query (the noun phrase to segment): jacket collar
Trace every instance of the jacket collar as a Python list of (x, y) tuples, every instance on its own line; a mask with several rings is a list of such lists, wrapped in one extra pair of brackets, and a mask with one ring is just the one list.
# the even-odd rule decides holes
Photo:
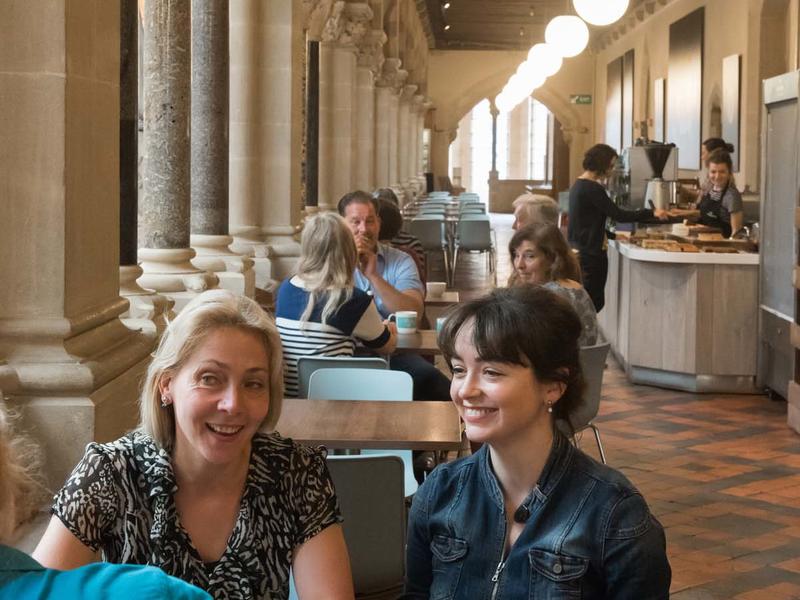
[[(537, 483), (522, 504), (529, 505), (533, 500), (545, 504), (565, 473), (571, 461), (574, 452), (574, 448), (564, 435), (556, 429), (554, 433), (553, 440), (548, 458)], [(476, 459), (479, 464), (479, 471), (490, 496), (500, 509), (504, 509), (504, 501), (503, 494), (492, 467), (488, 445), (484, 444), (476, 455)]]

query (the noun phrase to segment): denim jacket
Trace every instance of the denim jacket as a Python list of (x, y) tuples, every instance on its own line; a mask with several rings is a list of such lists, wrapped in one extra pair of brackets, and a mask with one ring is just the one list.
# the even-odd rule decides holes
[(506, 556), (504, 551), (507, 525), (502, 491), (493, 472), (487, 445), (469, 458), (441, 465), (428, 477), (415, 496), (409, 518), (405, 598), (484, 600), (624, 599), (641, 600), (668, 598), (671, 575), (663, 529), (636, 488), (621, 473), (598, 463), (574, 447), (560, 434), (556, 434), (548, 459), (538, 483), (523, 503), (529, 512), (525, 527)]

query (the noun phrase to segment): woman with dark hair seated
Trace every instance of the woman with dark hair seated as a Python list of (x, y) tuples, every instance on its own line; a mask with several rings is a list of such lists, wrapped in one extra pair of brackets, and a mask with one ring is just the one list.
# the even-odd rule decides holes
[(579, 341), (580, 346), (590, 346), (596, 344), (598, 339), (598, 329), (597, 315), (590, 297), (581, 284), (581, 274), (578, 262), (559, 229), (555, 225), (538, 224), (527, 226), (517, 231), (509, 243), (509, 253), (512, 259), (513, 272), (509, 280), (509, 286), (528, 284), (540, 285), (568, 299), (581, 320), (582, 331)]
[(447, 319), (438, 340), (453, 374), (451, 396), (465, 424), (467, 438), (484, 444), (474, 456), (438, 466), (415, 495), (409, 518), (405, 598), (491, 599), (498, 600), (526, 598), (641, 599), (655, 600), (668, 598), (671, 575), (663, 529), (636, 488), (618, 471), (598, 463), (573, 446), (556, 427), (556, 419), (569, 420), (581, 401), (583, 386), (577, 341), (582, 327), (568, 301), (536, 285), (494, 290), (491, 294), (458, 307)]
[(667, 219), (668, 213), (661, 209), (624, 210), (611, 201), (603, 184), (612, 170), (617, 159), (617, 151), (605, 144), (596, 144), (584, 154), (583, 165), (584, 171), (569, 190), (569, 212), (568, 239), (573, 248), (579, 250), (579, 259), (583, 277), (583, 284), (592, 299), (597, 313), (603, 308), (605, 302), (604, 291), (607, 276), (608, 264), (606, 249), (606, 220), (610, 218), (617, 222), (635, 222), (656, 218)]
[(381, 222), (379, 240), (409, 254), (415, 262), (422, 284), (426, 282), (426, 260), (425, 251), (419, 239), (415, 236), (403, 230), (403, 219), (397, 196), (391, 188), (381, 188), (373, 192), (373, 197), (377, 199), (379, 204), (378, 212)]

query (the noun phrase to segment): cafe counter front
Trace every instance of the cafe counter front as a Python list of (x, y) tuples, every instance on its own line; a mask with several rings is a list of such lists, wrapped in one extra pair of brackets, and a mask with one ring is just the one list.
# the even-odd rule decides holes
[(744, 393), (755, 392), (757, 348), (758, 253), (719, 254), (710, 252), (674, 252), (642, 248), (623, 241), (608, 241), (609, 272), (605, 290), (606, 305), (598, 317), (603, 334), (611, 344), (612, 353), (624, 368), (630, 381), (693, 392)]

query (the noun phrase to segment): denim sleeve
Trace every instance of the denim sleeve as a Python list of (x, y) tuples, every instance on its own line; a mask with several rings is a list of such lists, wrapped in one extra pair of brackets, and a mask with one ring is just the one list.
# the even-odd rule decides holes
[(621, 497), (611, 510), (604, 539), (603, 566), (606, 583), (605, 597), (621, 600), (651, 600), (668, 599), (671, 579), (671, 570), (666, 553), (666, 541), (662, 526), (650, 512), (645, 500), (640, 494), (633, 492)]
[(406, 572), (404, 592), (401, 598), (406, 600), (421, 599), (427, 599), (432, 581), (432, 556), (430, 548), (430, 536), (428, 507), (431, 493), (434, 487), (436, 478), (436, 471), (434, 471), (415, 494), (409, 515), (409, 519), (406, 550)]

